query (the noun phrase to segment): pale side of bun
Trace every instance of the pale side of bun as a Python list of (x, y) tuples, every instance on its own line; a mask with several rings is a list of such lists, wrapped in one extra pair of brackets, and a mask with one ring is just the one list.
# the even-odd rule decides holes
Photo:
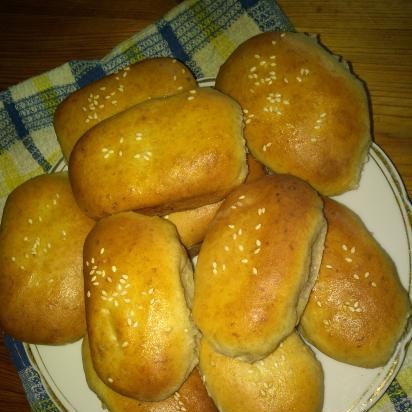
[(193, 306), (194, 319), (206, 339), (221, 353), (250, 361), (261, 359), (274, 350), (283, 339), (291, 333), (298, 322), (316, 278), (322, 254), (326, 225), (322, 210), (323, 205), (319, 196), (308, 184), (297, 178), (286, 175), (271, 175), (241, 186), (228, 196), (216, 215), (206, 235), (200, 251), (195, 271), (195, 296)]
[(174, 59), (168, 58), (153, 58), (144, 60), (91, 83), (74, 92), (59, 104), (54, 115), (54, 126), (57, 137), (65, 158), (68, 160), (71, 152), (78, 139), (88, 130), (103, 120), (147, 99), (175, 94), (196, 87), (196, 82), (190, 71), (181, 63)]
[(147, 402), (141, 401), (121, 395), (113, 390), (102, 381), (95, 372), (92, 361), (87, 336), (82, 343), (82, 354), (83, 366), (87, 382), (91, 390), (95, 392), (105, 407), (111, 412), (218, 412), (212, 400), (209, 396), (201, 379), (198, 369), (195, 367), (186, 380), (178, 390), (174, 394), (162, 401), (154, 402)]
[(85, 322), (82, 265), (82, 253), (84, 241), (95, 222), (84, 215), (77, 205), (72, 193), (67, 172), (37, 176), (27, 181), (15, 189), (9, 196), (5, 204), (0, 231), (0, 325), (5, 332), (15, 338), (26, 342), (40, 344), (62, 344), (78, 340), (85, 332)]
[[(186, 211), (176, 212), (163, 216), (175, 225), (179, 234), (181, 241), (189, 250), (190, 254), (195, 254), (199, 249), (198, 247), (203, 240), (210, 223), (214, 217), (222, 202), (223, 201), (207, 205), (201, 206), (195, 209), (191, 209)], [(266, 174), (264, 167), (261, 163), (254, 159), (252, 155), (248, 154), (247, 156), (248, 174), (246, 178), (245, 183), (256, 180)]]
[(293, 331), (276, 350), (263, 359), (252, 364), (233, 358), (225, 356), (215, 351), (211, 345), (203, 338), (200, 345), (200, 367), (203, 379), (209, 392), (220, 412), (316, 412), (322, 412), (324, 389), (324, 379), (321, 365), (309, 347)]
[(250, 151), (259, 160), (275, 172), (295, 175), (310, 183), (316, 190), (325, 195), (334, 195), (357, 187), (363, 165), (366, 159), (370, 141), (370, 116), (366, 91), (362, 83), (335, 57), (319, 44), (315, 38), (301, 33), (268, 32), (256, 36), (241, 44), (220, 68), (216, 81), (216, 88), (236, 99), (244, 110), (246, 121), (245, 136)]
[(411, 304), (407, 293), (401, 284), (394, 263), (382, 247), (377, 242), (359, 217), (347, 207), (331, 199), (325, 199), (325, 214), (328, 224), (328, 231), (325, 242), (325, 250), (318, 279), (312, 292), (307, 306), (301, 320), (301, 329), (305, 337), (320, 350), (329, 356), (343, 362), (363, 367), (371, 368), (381, 366), (388, 361), (404, 331), (411, 312)]
[(77, 143), (70, 158), (69, 173), (74, 192), (80, 206), (93, 218), (128, 210), (141, 210), (147, 213), (167, 214), (173, 211), (184, 210), (219, 201), (229, 192), (244, 181), (247, 174), (247, 167), (243, 136), (242, 113), (239, 106), (234, 100), (211, 88), (202, 88), (172, 96), (149, 100), (104, 121), (88, 131)]
[(171, 396), (183, 383), (197, 362), (196, 347), (197, 331), (191, 319), (189, 307), (193, 290), (192, 266), (183, 247), (180, 243), (176, 230), (172, 224), (161, 218), (142, 215), (132, 212), (124, 212), (100, 220), (86, 239), (84, 250), (84, 267), (87, 329), (94, 367), (101, 380), (112, 389), (126, 396), (146, 401), (159, 401)]

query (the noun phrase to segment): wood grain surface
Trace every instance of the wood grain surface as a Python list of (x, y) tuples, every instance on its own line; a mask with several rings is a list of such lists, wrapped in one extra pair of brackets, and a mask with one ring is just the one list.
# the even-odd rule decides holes
[[(412, 4), (409, 0), (336, 0), (312, 1), (299, 0), (277, 0), (279, 4), (298, 31), (318, 33), (323, 44), (333, 52), (343, 56), (351, 65), (354, 71), (365, 83), (369, 92), (374, 122), (374, 132), (375, 140), (391, 158), (402, 176), (410, 197), (412, 193)], [(173, 0), (1, 0), (0, 5), (0, 90), (71, 60), (102, 58), (114, 46), (144, 28), (180, 2)], [(16, 371), (1, 340), (0, 345), (0, 411), (15, 412), (26, 412), (30, 410)]]

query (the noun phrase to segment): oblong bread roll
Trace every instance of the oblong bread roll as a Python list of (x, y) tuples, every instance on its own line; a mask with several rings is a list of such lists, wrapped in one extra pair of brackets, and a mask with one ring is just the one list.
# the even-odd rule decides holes
[(370, 141), (370, 116), (367, 95), (363, 85), (346, 66), (319, 44), (315, 38), (302, 33), (267, 32), (253, 37), (239, 46), (221, 67), (216, 79), (216, 88), (236, 99), (245, 111), (245, 137), (251, 153), (259, 160), (275, 172), (295, 175), (310, 183), (316, 190), (325, 195), (334, 195), (357, 187), (363, 165), (366, 159)]
[(316, 278), (320, 263), (326, 227), (321, 199), (311, 187), (300, 179), (286, 175), (271, 175), (241, 186), (228, 196), (216, 215), (204, 239), (195, 270), (195, 294), (193, 306), (193, 317), (204, 336), (218, 351), (228, 356), (233, 356), (249, 361), (260, 359), (271, 353), (285, 337), (290, 334), (298, 322)]
[(91, 83), (74, 92), (59, 104), (54, 115), (54, 128), (64, 156), (68, 160), (71, 152), (78, 139), (88, 130), (103, 120), (136, 104), (151, 98), (165, 96), (178, 93), (196, 87), (196, 82), (188, 67), (174, 59), (165, 57), (147, 59), (127, 67)]
[(80, 210), (73, 196), (66, 171), (60, 173), (40, 175), (25, 182), (19, 186), (8, 196), (3, 213), (0, 231), (0, 321), (1, 329), (15, 338), (26, 342), (40, 344), (63, 344), (80, 339), (86, 331), (83, 285), (82, 256), (83, 244), (87, 235), (95, 223)]
[(411, 312), (411, 305), (407, 292), (400, 282), (395, 265), (386, 252), (367, 229), (361, 219), (347, 207), (331, 199), (325, 199), (325, 214), (328, 224), (328, 232), (326, 237), (324, 254), (318, 278), (312, 292), (307, 306), (302, 317), (300, 327), (305, 337), (320, 350), (329, 356), (343, 362), (363, 367), (371, 368), (383, 365), (388, 361), (404, 331)]
[(102, 122), (84, 134), (75, 147), (70, 158), (69, 173), (74, 192), (80, 206), (93, 218), (127, 210), (142, 210), (146, 213), (166, 214), (173, 211), (190, 209), (219, 201), (230, 191), (245, 180), (247, 169), (242, 128), (242, 115), (240, 107), (230, 98), (210, 88), (202, 88), (168, 97), (148, 100)]
[(199, 366), (206, 386), (220, 412), (291, 412), (322, 412), (324, 389), (324, 379), (321, 365), (309, 348), (294, 331), (276, 350), (263, 359), (252, 364), (217, 353), (205, 339), (201, 339), (200, 350), (200, 362)]
[(131, 212), (124, 212), (100, 220), (87, 238), (84, 246), (86, 309), (87, 328), (94, 367), (101, 380), (112, 389), (126, 396), (146, 401), (159, 401), (171, 396), (183, 383), (197, 362), (195, 347), (196, 328), (191, 320), (188, 304), (193, 293), (193, 284), (191, 264), (172, 224), (159, 217), (150, 217)]
[(94, 391), (103, 403), (104, 407), (111, 412), (174, 412), (178, 411), (195, 412), (218, 412), (212, 400), (209, 396), (201, 379), (198, 369), (195, 367), (186, 380), (178, 390), (174, 394), (162, 401), (154, 402), (145, 402), (124, 396), (114, 391), (102, 381), (96, 373), (93, 366), (87, 335), (82, 342), (82, 353), (83, 367), (88, 385), (92, 391)]

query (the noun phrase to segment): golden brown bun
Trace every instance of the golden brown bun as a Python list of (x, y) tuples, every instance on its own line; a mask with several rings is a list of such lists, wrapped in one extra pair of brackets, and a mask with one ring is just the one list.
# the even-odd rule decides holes
[(321, 199), (311, 187), (300, 179), (286, 175), (271, 175), (241, 186), (230, 194), (220, 208), (206, 235), (199, 254), (195, 272), (195, 294), (193, 306), (193, 317), (206, 339), (220, 352), (228, 356), (235, 356), (248, 361), (253, 361), (268, 355), (295, 327), (304, 308), (319, 268), (326, 228)]
[(142, 210), (146, 213), (164, 214), (173, 211), (190, 209), (219, 201), (230, 191), (245, 180), (247, 170), (242, 129), (242, 112), (236, 101), (208, 87), (164, 98), (151, 99), (100, 123), (83, 135), (76, 145), (70, 158), (69, 172), (73, 190), (80, 205), (89, 216), (98, 217), (126, 210)]
[(87, 327), (93, 362), (96, 372), (106, 385), (123, 395), (146, 401), (162, 400), (172, 395), (185, 380), (197, 362), (195, 351), (196, 328), (191, 320), (188, 305), (192, 299), (193, 283), (191, 264), (172, 224), (159, 217), (151, 217), (131, 212), (124, 212), (100, 220), (86, 239), (84, 250), (84, 267)]
[(134, 105), (150, 98), (170, 95), (196, 87), (196, 82), (189, 70), (182, 63), (170, 58), (154, 58), (141, 61), (92, 83), (74, 92), (59, 105), (54, 116), (54, 125), (57, 137), (65, 158), (69, 159), (72, 149), (79, 138), (88, 130), (103, 120)]
[(344, 205), (329, 199), (325, 199), (325, 214), (328, 224), (328, 231), (325, 242), (325, 250), (318, 279), (312, 292), (307, 306), (301, 320), (301, 328), (305, 337), (327, 355), (340, 361), (363, 367), (376, 367), (386, 363), (395, 349), (396, 344), (404, 331), (411, 309), (408, 295), (400, 283), (395, 266), (390, 258), (369, 232), (359, 217)]
[[(164, 216), (175, 225), (179, 234), (181, 241), (191, 252), (199, 249), (195, 247), (202, 242), (211, 221), (222, 203), (222, 201), (208, 205), (202, 206), (198, 208), (185, 211), (177, 212)], [(265, 171), (264, 166), (249, 154), (247, 156), (248, 173), (245, 182), (253, 181), (265, 175)]]
[(157, 402), (145, 402), (124, 396), (112, 390), (99, 378), (94, 369), (91, 358), (90, 350), (86, 336), (82, 344), (82, 353), (83, 365), (87, 382), (92, 391), (96, 393), (103, 403), (105, 407), (111, 412), (174, 412), (178, 411), (195, 412), (218, 412), (212, 400), (208, 395), (206, 390), (201, 380), (199, 372), (197, 368), (194, 369), (177, 392), (165, 400)]
[(4, 209), (0, 233), (0, 325), (5, 332), (22, 341), (40, 344), (61, 344), (78, 340), (85, 332), (85, 320), (83, 290), (82, 259), (82, 250), (84, 241), (94, 222), (83, 214), (75, 202), (66, 172), (39, 176), (27, 181), (18, 187), (9, 195)]
[(250, 151), (260, 161), (278, 173), (289, 173), (307, 181), (322, 194), (332, 195), (344, 192), (357, 186), (370, 142), (370, 125), (367, 96), (362, 84), (345, 66), (318, 44), (315, 39), (301, 33), (276, 33), (259, 34), (240, 45), (221, 67), (216, 80), (216, 88), (231, 96), (240, 103), (245, 112), (246, 123), (245, 136)]
[(260, 361), (250, 364), (231, 357), (227, 357), (213, 350), (206, 340), (202, 339), (200, 347), (200, 368), (207, 388), (216, 405), (221, 412), (318, 412), (322, 412), (324, 387), (323, 382), (323, 372), (320, 364), (308, 346), (307, 347), (294, 331), (278, 348), (267, 357)]

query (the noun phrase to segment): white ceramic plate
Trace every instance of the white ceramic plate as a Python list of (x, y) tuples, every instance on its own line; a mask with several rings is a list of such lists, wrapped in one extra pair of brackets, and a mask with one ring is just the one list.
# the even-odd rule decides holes
[[(402, 182), (392, 163), (379, 147), (373, 143), (369, 153), (369, 159), (364, 168), (359, 188), (335, 198), (348, 206), (358, 214), (375, 237), (393, 258), (403, 285), (411, 292), (412, 263), (410, 254), (412, 242), (412, 231), (411, 224), (412, 208)], [(383, 394), (398, 371), (405, 356), (405, 346), (412, 336), (412, 328), (410, 323), (409, 327), (388, 364), (383, 367), (374, 369), (365, 369), (351, 366), (333, 360), (314, 349), (325, 370), (325, 397), (324, 412), (362, 412), (368, 410)], [(51, 397), (61, 411), (80, 412), (99, 412), (103, 411), (100, 401), (88, 388), (82, 368), (80, 342), (58, 347), (38, 345), (25, 345), (25, 349), (33, 366), (39, 371), (44, 385)], [(65, 163), (61, 162), (54, 170), (62, 169)], [(212, 85), (211, 81), (202, 83), (202, 85)]]

